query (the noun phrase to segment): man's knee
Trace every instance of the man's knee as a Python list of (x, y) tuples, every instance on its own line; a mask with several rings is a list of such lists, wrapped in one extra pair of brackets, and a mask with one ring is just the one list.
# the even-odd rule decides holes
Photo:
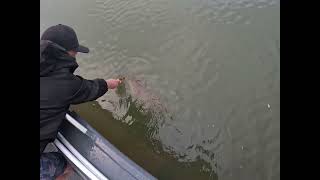
[(67, 166), (67, 162), (66, 160), (61, 153), (55, 152), (51, 152), (47, 153), (43, 153), (40, 158), (40, 179), (42, 180), (53, 179), (62, 174)]

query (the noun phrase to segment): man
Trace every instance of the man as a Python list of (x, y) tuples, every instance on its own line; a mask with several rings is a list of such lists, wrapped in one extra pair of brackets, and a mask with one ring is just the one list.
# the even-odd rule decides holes
[(47, 144), (55, 139), (59, 128), (71, 104), (77, 104), (94, 100), (106, 93), (108, 89), (114, 89), (122, 82), (118, 79), (114, 79), (102, 80), (104, 79), (87, 80), (79, 76), (73, 74), (78, 65), (76, 61), (76, 56), (78, 52), (84, 53), (88, 53), (89, 49), (83, 46), (79, 45), (76, 33), (71, 27), (61, 24), (48, 28), (43, 34), (40, 41), (40, 179), (57, 179), (61, 178), (69, 171), (70, 167), (67, 168), (67, 162), (60, 153), (42, 153)]

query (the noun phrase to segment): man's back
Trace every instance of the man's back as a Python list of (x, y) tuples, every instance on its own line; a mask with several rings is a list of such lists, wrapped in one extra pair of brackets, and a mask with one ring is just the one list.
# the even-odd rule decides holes
[(46, 77), (40, 77), (40, 141), (46, 139), (50, 139), (55, 138), (56, 132), (64, 117), (71, 103), (72, 96), (76, 93), (77, 89), (80, 89), (80, 84), (77, 84), (77, 80), (74, 79), (72, 74), (68, 73), (59, 74), (53, 75)]

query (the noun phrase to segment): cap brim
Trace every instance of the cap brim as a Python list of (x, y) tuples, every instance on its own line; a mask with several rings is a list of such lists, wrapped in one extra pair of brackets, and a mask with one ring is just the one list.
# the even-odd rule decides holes
[(79, 47), (75, 49), (77, 52), (85, 53), (89, 53), (89, 48), (85, 47), (86, 46), (79, 45)]

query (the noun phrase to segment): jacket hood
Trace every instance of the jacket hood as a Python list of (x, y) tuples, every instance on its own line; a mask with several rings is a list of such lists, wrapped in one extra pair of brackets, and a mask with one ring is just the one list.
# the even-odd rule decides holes
[(62, 47), (57, 44), (47, 40), (40, 40), (40, 77), (43, 76), (48, 76), (50, 73), (59, 71), (63, 69), (63, 70), (67, 70), (71, 72), (72, 73), (75, 71), (78, 66), (76, 59), (68, 55), (67, 51)]

